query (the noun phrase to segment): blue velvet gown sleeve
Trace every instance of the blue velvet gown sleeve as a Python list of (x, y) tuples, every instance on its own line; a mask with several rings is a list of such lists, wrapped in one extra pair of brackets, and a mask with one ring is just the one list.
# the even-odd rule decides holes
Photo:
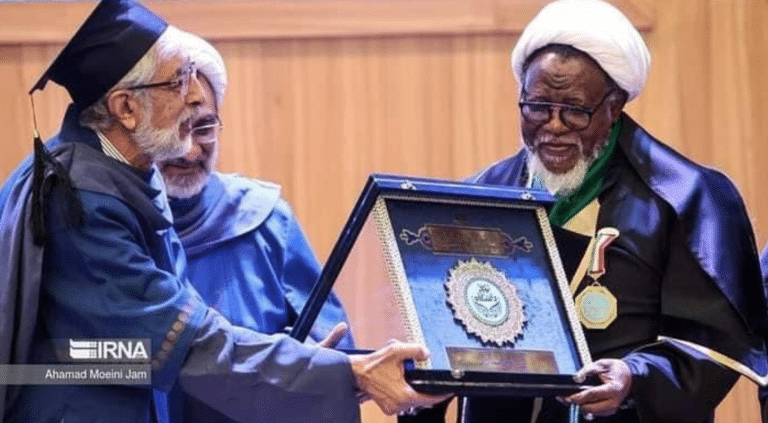
[(151, 339), (152, 385), (119, 386), (111, 385), (33, 385), (21, 387), (18, 400), (9, 414), (13, 422), (75, 421), (136, 423), (152, 421), (152, 388), (168, 389), (176, 379), (192, 342), (205, 314), (205, 308), (195, 292), (182, 277), (184, 265), (182, 250), (171, 229), (153, 228), (130, 207), (116, 197), (83, 190), (79, 191), (84, 211), (84, 224), (77, 228), (70, 228), (59, 207), (63, 200), (60, 190), (54, 189), (48, 202), (46, 222), (48, 235), (43, 257), (38, 321), (28, 363), (59, 363), (52, 341), (69, 339), (120, 338)]
[(739, 377), (737, 373), (719, 365), (706, 356), (693, 349), (687, 349), (683, 352), (665, 342), (645, 346), (623, 358), (624, 362), (630, 367), (632, 375), (631, 395), (641, 422), (646, 423), (683, 422), (709, 422), (715, 408), (731, 389)]
[[(353, 376), (346, 356), (337, 352), (303, 345), (286, 337), (271, 337), (231, 325), (214, 311), (206, 308), (186, 278), (183, 251), (172, 229), (153, 228), (118, 198), (80, 190), (87, 220), (81, 229), (69, 229), (56, 207), (52, 207), (48, 216), (49, 240), (45, 253), (41, 301), (46, 336), (37, 340), (42, 345), (49, 339), (78, 338), (150, 338), (152, 342), (152, 387), (167, 390), (181, 374), (179, 381), (186, 391), (238, 421), (252, 421), (255, 416), (263, 416), (258, 421), (306, 422), (310, 413), (318, 413), (313, 422), (353, 422), (359, 419)], [(50, 395), (60, 403), (48, 402), (41, 394), (26, 397), (60, 410), (51, 415), (74, 421), (147, 422), (152, 393), (150, 388), (98, 387), (76, 386)]]
[[(232, 325), (213, 309), (209, 309), (203, 327), (195, 341), (180, 375), (179, 383), (184, 391), (236, 421), (246, 422), (317, 423), (351, 423), (360, 421), (359, 410), (354, 391), (354, 378), (346, 355), (336, 351), (303, 344), (284, 334), (265, 335)], [(190, 421), (198, 421), (193, 414)]]
[(166, 389), (171, 386), (178, 373), (190, 344), (204, 316), (205, 308), (198, 295), (185, 279), (185, 262), (182, 249), (172, 229), (151, 228), (137, 216), (129, 206), (115, 197), (84, 191), (79, 191), (85, 211), (85, 224), (79, 229), (70, 229), (57, 207), (51, 207), (47, 226), (50, 232), (46, 246), (43, 271), (42, 298), (47, 306), (45, 321), (50, 338), (150, 338), (153, 363), (152, 383), (156, 387)]

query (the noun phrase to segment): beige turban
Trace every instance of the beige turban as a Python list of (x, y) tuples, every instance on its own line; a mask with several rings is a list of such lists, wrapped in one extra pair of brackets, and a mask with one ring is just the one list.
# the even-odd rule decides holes
[(628, 101), (633, 99), (643, 90), (650, 65), (650, 54), (641, 36), (628, 19), (617, 8), (601, 0), (559, 0), (545, 6), (524, 30), (512, 53), (511, 62), (516, 79), (520, 84), (522, 77), (522, 68), (526, 58), (538, 49), (549, 44), (562, 44), (569, 45), (590, 55), (616, 83), (629, 94)]

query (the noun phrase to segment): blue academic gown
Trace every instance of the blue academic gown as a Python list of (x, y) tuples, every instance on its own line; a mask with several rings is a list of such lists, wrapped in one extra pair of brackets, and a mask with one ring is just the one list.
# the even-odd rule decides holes
[[(188, 199), (170, 199), (169, 203), (174, 216), (174, 225), (187, 255), (188, 277), (208, 305), (214, 308), (234, 324), (266, 333), (286, 332), (293, 324), (304, 306), (319, 275), (320, 267), (290, 207), (280, 196), (280, 186), (235, 175), (213, 172), (200, 194)], [(325, 337), (337, 322), (346, 321), (344, 309), (335, 295), (331, 293), (310, 335), (316, 342)], [(193, 398), (184, 395), (184, 406), (172, 414), (183, 417), (183, 421), (227, 421), (221, 415)], [(352, 348), (351, 336), (345, 336), (337, 346), (341, 348)]]
[[(56, 183), (45, 201), (47, 241), (43, 249), (33, 244), (29, 227), (31, 178), (29, 160), (12, 174), (0, 194), (0, 263), (7, 271), (0, 275), (0, 336), (9, 341), (0, 347), (1, 363), (59, 363), (51, 340), (102, 338), (147, 338), (151, 339), (152, 386), (50, 385), (10, 387), (4, 395), (4, 422), (167, 422), (172, 405), (166, 392), (177, 382), (182, 390), (237, 421), (326, 422), (352, 422), (360, 419), (348, 357), (337, 352), (304, 345), (283, 335), (269, 336), (234, 326), (206, 304), (187, 279), (184, 252), (172, 226), (172, 219), (159, 176), (154, 169), (144, 172), (118, 162), (101, 153), (97, 134), (77, 124), (78, 111), (70, 106), (59, 134), (49, 144), (52, 156), (67, 170), (84, 209), (84, 225), (72, 229), (64, 218), (62, 189)], [(54, 181), (55, 176), (48, 173), (45, 180)]]
[[(234, 324), (247, 327), (266, 333), (286, 332), (303, 308), (320, 273), (320, 266), (289, 205), (280, 196), (280, 188), (276, 185), (242, 177), (214, 172), (201, 193), (189, 199), (169, 199), (174, 218), (174, 226), (187, 254), (188, 276), (207, 303), (218, 310)], [(335, 324), (346, 320), (344, 309), (336, 296), (331, 293), (316, 323), (311, 337), (317, 341), (325, 337)], [(339, 344), (340, 348), (351, 348), (351, 338), (347, 337)]]

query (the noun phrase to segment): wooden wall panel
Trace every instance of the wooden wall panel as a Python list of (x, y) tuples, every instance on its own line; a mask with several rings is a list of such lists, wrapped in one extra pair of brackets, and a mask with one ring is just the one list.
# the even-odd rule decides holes
[[(462, 33), (518, 33), (548, 0), (255, 0), (187, 0), (183, 1), (149, 0), (143, 3), (171, 23), (212, 40), (238, 40), (284, 38), (309, 38)], [(42, 1), (22, 2), (0, 2), (0, 44), (52, 43), (66, 41), (93, 8), (94, 1)], [(651, 28), (653, 19), (644, 0), (614, 0), (640, 29)]]
[[(179, 27), (199, 32), (212, 39), (226, 60), (231, 90), (221, 109), (225, 127), (221, 144), (220, 168), (278, 182), (299, 217), (321, 261), (326, 258), (369, 172), (393, 172), (460, 179), (519, 149), (517, 88), (509, 70), (508, 55), (521, 28), (545, 0), (482, 0), (344, 1), (294, 1), (274, 2), (220, 1), (214, 15), (209, 1), (187, 2), (184, 9), (172, 2), (149, 2)], [(654, 60), (646, 90), (627, 110), (651, 131), (690, 158), (728, 173), (742, 192), (754, 225), (759, 249), (768, 238), (768, 202), (762, 174), (768, 154), (768, 60), (764, 59), (768, 36), (768, 2), (761, 0), (623, 0), (617, 2), (643, 30)], [(27, 91), (89, 8), (80, 3), (0, 4), (0, 94), (5, 101), (0, 119), (6, 142), (0, 158), (0, 178), (4, 179), (31, 148), (31, 116)], [(717, 423), (758, 423), (754, 386), (741, 382), (718, 409)], [(65, 91), (53, 84), (36, 97), (39, 127), (45, 137), (54, 134), (68, 100)], [(38, 18), (42, 9), (60, 17), (51, 25), (41, 25)], [(385, 421), (368, 405), (365, 422)], [(281, 19), (265, 19), (279, 13)]]
[[(326, 240), (316, 247), (322, 258), (327, 254), (367, 175), (372, 172), (395, 172), (446, 177), (464, 177), (517, 147), (517, 118), (514, 108), (515, 84), (509, 76), (506, 54), (513, 37), (501, 35), (473, 35), (412, 38), (400, 37), (330, 40), (268, 40), (247, 48), (233, 42), (217, 43), (227, 60), (232, 88), (224, 104), (225, 129), (221, 158), (222, 168), (244, 171), (281, 181), (299, 214), (311, 209), (314, 224), (306, 228), (314, 238)], [(345, 214), (326, 207), (330, 195)]]

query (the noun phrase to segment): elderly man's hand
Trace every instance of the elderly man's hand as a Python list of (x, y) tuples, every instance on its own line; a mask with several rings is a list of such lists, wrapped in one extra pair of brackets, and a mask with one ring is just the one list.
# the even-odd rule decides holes
[(629, 367), (622, 360), (614, 359), (600, 359), (584, 367), (573, 378), (577, 380), (583, 380), (589, 375), (597, 375), (603, 383), (599, 385), (571, 395), (563, 399), (567, 403), (579, 404), (583, 413), (587, 416), (593, 415), (602, 416), (607, 416), (615, 413), (630, 392), (632, 377)]
[(429, 395), (416, 392), (404, 379), (404, 372), (403, 361), (407, 359), (423, 360), (428, 357), (427, 351), (417, 344), (407, 344), (399, 342), (393, 342), (387, 346), (370, 354), (350, 356), (352, 368), (358, 388), (361, 392), (360, 399), (373, 399), (385, 414), (391, 415), (418, 408), (429, 407), (450, 397), (452, 395)]

